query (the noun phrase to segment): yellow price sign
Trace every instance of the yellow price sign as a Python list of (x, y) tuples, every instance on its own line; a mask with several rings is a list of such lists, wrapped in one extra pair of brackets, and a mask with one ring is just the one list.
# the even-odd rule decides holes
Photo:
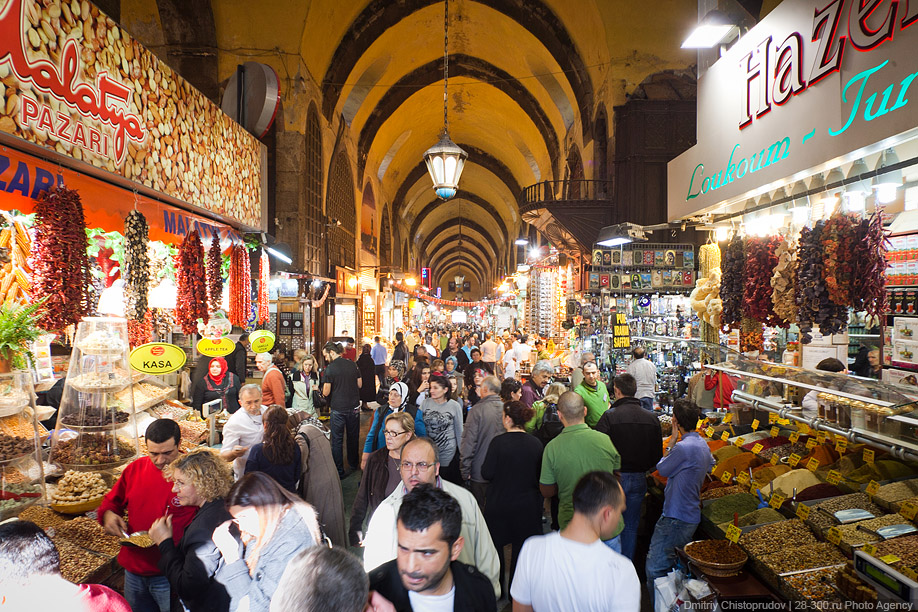
[(733, 418), (733, 413), (728, 413), (724, 416), (723, 420), (723, 424), (728, 424), (732, 422)]
[(733, 543), (737, 543), (742, 533), (740, 528), (734, 525), (729, 525), (726, 530), (726, 539)]
[(752, 452), (753, 454), (757, 454), (762, 451), (764, 447), (761, 443), (756, 443), (752, 448)]
[(800, 435), (799, 432), (794, 432), (790, 434), (789, 439), (791, 443), (797, 443), (799, 439)]
[(697, 423), (696, 424), (696, 430), (701, 430), (704, 425), (704, 419), (698, 419)]
[(773, 437), (777, 437), (779, 434), (780, 430), (778, 426), (773, 426), (770, 430), (770, 436)]
[(819, 444), (823, 444), (826, 440), (827, 435), (825, 431), (819, 431), (817, 434), (817, 440)]
[(735, 439), (734, 444), (734, 445), (738, 447), (742, 447), (745, 442), (745, 441), (743, 437), (739, 437)]
[(809, 460), (806, 466), (808, 470), (814, 472), (818, 469), (819, 465), (819, 461), (815, 457), (810, 459)]
[(709, 438), (712, 438), (715, 432), (714, 431), (713, 427), (708, 426), (705, 431), (705, 435)]
[(728, 431), (723, 431), (721, 436), (721, 440), (726, 441), (728, 440), (730, 436)]
[(861, 550), (865, 553), (871, 556), (876, 556), (877, 552), (877, 548), (872, 544), (868, 543), (863, 546)]
[(911, 520), (915, 518), (916, 514), (918, 514), (918, 507), (913, 502), (907, 501), (902, 504), (898, 512), (907, 519)]
[(779, 493), (773, 493), (769, 501), (769, 506), (777, 510), (781, 507), (785, 500), (785, 496)]
[(836, 485), (840, 483), (842, 477), (840, 473), (835, 470), (831, 470), (828, 474), (826, 479), (828, 483), (832, 485)]
[(753, 431), (757, 431), (760, 425), (760, 421), (758, 419), (754, 419), (751, 424), (751, 427)]
[(892, 564), (901, 561), (899, 557), (893, 554), (889, 554), (878, 558), (886, 564)]
[(844, 440), (838, 440), (836, 443), (835, 450), (839, 453), (844, 454), (847, 448), (847, 441), (846, 439)]
[(814, 448), (818, 445), (817, 439), (812, 437), (809, 437), (805, 445), (808, 450), (810, 450)]
[(770, 463), (773, 465), (777, 465), (779, 462), (779, 457), (777, 454), (773, 454), (770, 459)]
[(746, 472), (740, 472), (736, 478), (738, 483), (742, 485), (748, 485), (750, 482), (750, 475)]
[(865, 448), (863, 452), (863, 459), (865, 463), (874, 463), (875, 455), (874, 450)]
[(802, 503), (798, 503), (796, 510), (796, 516), (802, 520), (806, 520), (810, 513), (810, 507)]
[(828, 531), (826, 536), (827, 540), (833, 544), (838, 545), (841, 540), (841, 534), (837, 527), (831, 527)]
[(898, 568), (901, 573), (908, 578), (913, 581), (918, 582), (918, 574), (911, 568), (907, 567)]
[(788, 459), (788, 464), (792, 467), (796, 467), (799, 462), (800, 462), (801, 458), (800, 454), (795, 453), (790, 455)]
[(728, 484), (733, 476), (729, 473), (731, 472), (724, 471), (721, 476), (720, 479), (724, 484)]
[(866, 493), (870, 495), (876, 495), (878, 491), (880, 486), (878, 482), (872, 479), (868, 484), (866, 488)]
[(810, 431), (810, 430), (809, 426), (803, 423), (799, 423), (797, 427), (801, 435), (807, 435)]
[(779, 418), (777, 413), (774, 413), (770, 412), (768, 418), (769, 425), (770, 424), (772, 424), (778, 421)]

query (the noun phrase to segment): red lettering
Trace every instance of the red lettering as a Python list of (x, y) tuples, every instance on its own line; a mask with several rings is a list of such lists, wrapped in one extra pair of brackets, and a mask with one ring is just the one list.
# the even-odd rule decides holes
[(20, 125), (24, 127), (30, 124), (32, 120), (37, 119), (39, 111), (39, 106), (37, 102), (29, 96), (23, 94), (20, 96), (21, 104), (21, 112)]
[(41, 109), (40, 115), (37, 127), (38, 130), (44, 130), (49, 132), (53, 135), (53, 124), (52, 122), (50, 108), (43, 105)]
[(73, 140), (74, 144), (80, 145), (84, 149), (88, 147), (85, 136), (83, 125), (78, 122), (75, 125)]
[(56, 131), (56, 135), (61, 139), (66, 141), (71, 142), (72, 140), (70, 135), (66, 133), (67, 128), (69, 127), (71, 122), (70, 117), (62, 113), (58, 112), (57, 114), (57, 118), (59, 122), (58, 127)]
[(91, 127), (89, 128), (90, 134), (90, 141), (89, 145), (90, 149), (100, 155), (103, 155), (103, 151), (100, 145), (101, 133), (96, 129)]
[(849, 18), (849, 38), (853, 46), (861, 51), (868, 51), (888, 40), (892, 39), (898, 7), (898, 0), (892, 0), (881, 25), (873, 30), (867, 22), (876, 10), (885, 0), (859, 0), (853, 4)]

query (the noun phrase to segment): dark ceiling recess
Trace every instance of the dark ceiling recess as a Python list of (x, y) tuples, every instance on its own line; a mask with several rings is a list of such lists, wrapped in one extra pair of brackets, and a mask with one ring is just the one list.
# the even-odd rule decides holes
[[(461, 222), (461, 230), (471, 230), (476, 232), (481, 235), (492, 248), (494, 257), (499, 257), (501, 252), (499, 246), (489, 232), (476, 222), (465, 217)], [(420, 253), (428, 253), (427, 249), (433, 240), (448, 230), (456, 228), (459, 223), (459, 216), (446, 220), (431, 231), (420, 247)]]
[(449, 201), (442, 201), (437, 198), (432, 200), (429, 204), (422, 209), (414, 220), (410, 229), (409, 235), (413, 236), (417, 234), (423, 221), (432, 213), (437, 211), (442, 207), (448, 207), (454, 210), (457, 208), (456, 203), (460, 199), (474, 206), (480, 207), (489, 215), (493, 218), (498, 227), (503, 230), (502, 236), (508, 244), (511, 240), (506, 225), (494, 207), (488, 202), (482, 198), (474, 194), (466, 192), (460, 189), (455, 197)]
[(736, 0), (757, 22), (760, 19), (763, 2), (763, 0)]

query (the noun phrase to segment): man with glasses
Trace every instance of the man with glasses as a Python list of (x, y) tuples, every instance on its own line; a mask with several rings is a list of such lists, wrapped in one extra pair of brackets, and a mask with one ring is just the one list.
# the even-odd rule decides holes
[(364, 543), (364, 567), (368, 572), (396, 558), (398, 542), (397, 519), (403, 498), (419, 484), (429, 484), (449, 494), (458, 502), (462, 511), (462, 522), (461, 535), (465, 544), (458, 557), (458, 561), (475, 567), (490, 580), (496, 596), (499, 596), (499, 560), (485, 520), (472, 493), (439, 477), (440, 466), (436, 446), (430, 439), (422, 437), (409, 442), (402, 447), (400, 466), (402, 482), (389, 497), (380, 504), (371, 518)]

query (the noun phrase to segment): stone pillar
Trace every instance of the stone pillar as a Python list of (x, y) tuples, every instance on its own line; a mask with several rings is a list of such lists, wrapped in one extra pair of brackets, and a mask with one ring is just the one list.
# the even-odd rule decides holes
[(276, 239), (289, 245), (293, 254), (293, 268), (300, 270), (304, 269), (305, 233), (305, 191), (302, 183), (305, 169), (305, 135), (295, 131), (278, 131), (276, 137), (276, 180), (275, 197)]

